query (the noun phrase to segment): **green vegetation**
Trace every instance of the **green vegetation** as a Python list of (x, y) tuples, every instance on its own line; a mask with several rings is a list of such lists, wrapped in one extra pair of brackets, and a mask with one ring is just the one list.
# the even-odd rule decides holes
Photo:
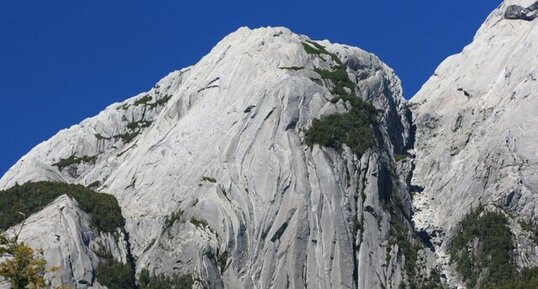
[(451, 257), (468, 288), (486, 288), (512, 280), (517, 274), (516, 266), (510, 256), (514, 248), (512, 239), (512, 235), (508, 226), (508, 220), (502, 213), (486, 211), (481, 207), (466, 215), (459, 225), (458, 231), (451, 242), (451, 248), (449, 252)]
[(306, 40), (308, 41), (302, 43), (303, 47), (308, 54), (321, 55), (325, 54), (326, 55), (330, 56), (337, 64), (342, 66), (343, 64), (336, 54), (327, 51), (325, 47), (315, 42)]
[(129, 122), (127, 125), (127, 128), (131, 130), (135, 130), (136, 129), (149, 127), (152, 123), (153, 122), (142, 120), (138, 121)]
[(138, 137), (139, 131), (135, 131), (137, 132), (128, 132), (121, 134), (120, 134), (114, 137), (122, 139), (123, 143), (126, 143), (124, 144), (131, 142), (137, 135)]
[(201, 180), (204, 181), (210, 182), (212, 183), (216, 183), (217, 181), (216, 179), (212, 177), (202, 176)]
[[(158, 106), (161, 106), (167, 103), (172, 96), (170, 95), (166, 95), (158, 100), (152, 103), (150, 103), (153, 99), (153, 97), (149, 95), (146, 95), (141, 98), (137, 99), (133, 104), (133, 106), (148, 106), (152, 109)], [(116, 108), (116, 110), (127, 110), (132, 106), (128, 104), (124, 104)]]
[(535, 224), (531, 221), (519, 221), (520, 224), (523, 230), (524, 230), (531, 233), (530, 239), (531, 238), (537, 245), (538, 243), (538, 225)]
[(328, 54), (337, 64), (333, 71), (317, 68), (313, 69), (324, 79), (329, 80), (333, 83), (333, 87), (331, 91), (335, 96), (330, 102), (336, 103), (340, 100), (347, 102), (351, 105), (351, 109), (345, 113), (339, 113), (323, 116), (319, 119), (314, 119), (312, 125), (307, 131), (305, 135), (305, 143), (311, 147), (315, 144), (336, 149), (340, 153), (345, 143), (359, 157), (369, 148), (375, 144), (374, 136), (370, 126), (376, 122), (376, 112), (375, 108), (358, 97), (354, 93), (355, 85), (349, 78), (345, 66), (335, 54), (329, 52), (322, 46), (314, 42), (309, 42), (303, 44), (306, 52), (310, 54)]
[(113, 257), (112, 253), (107, 250), (107, 248), (103, 247), (104, 246), (100, 244), (97, 248), (91, 250), (100, 258), (103, 259), (113, 259)]
[(97, 156), (87, 156), (77, 157), (76, 155), (72, 155), (69, 157), (64, 159), (64, 158), (61, 159), (57, 162), (52, 165), (55, 166), (61, 171), (65, 168), (73, 165), (77, 165), (81, 163), (89, 163), (94, 164), (97, 159)]
[(0, 235), (0, 257), (11, 256), (12, 258), (3, 259), (0, 265), (0, 277), (9, 282), (11, 288), (15, 289), (38, 288), (45, 288), (45, 281), (44, 276), (46, 272), (46, 262), (42, 257), (37, 255), (32, 248), (18, 241), (18, 236), (12, 238)]
[(421, 285), (417, 286), (418, 285), (413, 285), (409, 286), (412, 288), (429, 289), (444, 289), (446, 288), (442, 283), (439, 272), (437, 270), (433, 269), (432, 269), (429, 276), (424, 280), (422, 281)]
[(305, 51), (309, 54), (313, 54), (317, 55), (318, 54), (322, 54), (322, 52), (318, 49), (317, 49), (311, 45), (304, 42), (302, 44)]
[(147, 105), (153, 99), (150, 95), (146, 95), (141, 98), (137, 99), (133, 104), (134, 106)]
[(207, 222), (208, 221), (198, 219), (194, 217), (192, 217), (190, 221), (192, 224), (201, 229), (203, 229), (209, 226)]
[(353, 226), (353, 230), (354, 232), (358, 232), (363, 230), (363, 225), (361, 221), (359, 218), (357, 213), (356, 212), (353, 216), (352, 222)]
[(398, 287), (400, 289), (444, 289), (448, 288), (441, 282), (439, 271), (432, 269), (429, 276), (427, 276), (424, 278), (420, 278), (421, 280), (420, 282), (417, 277), (410, 280), (408, 285), (407, 283), (402, 281)]
[(114, 136), (115, 139), (119, 139), (118, 138), (122, 140), (124, 144), (126, 144), (130, 142), (139, 135), (142, 129), (145, 128), (149, 127), (152, 123), (151, 121), (141, 120), (137, 121), (134, 121), (130, 122), (125, 126), (128, 130), (127, 132)]
[(95, 272), (95, 276), (101, 285), (103, 285), (110, 289), (133, 289), (137, 288), (135, 282), (134, 273), (132, 269), (128, 264), (124, 264), (116, 261), (112, 259), (107, 259), (99, 264)]
[(194, 284), (195, 280), (192, 275), (180, 275), (176, 274), (172, 276), (168, 277), (161, 274), (152, 276), (147, 269), (143, 269), (140, 274), (139, 279), (139, 289), (191, 289)]
[(398, 256), (405, 256), (405, 263), (404, 268), (410, 280), (410, 283), (415, 283), (414, 278), (416, 273), (415, 268), (418, 257), (418, 253), (417, 253), (420, 248), (418, 245), (412, 243), (409, 239), (413, 237), (408, 234), (409, 230), (402, 221), (398, 219), (395, 215), (392, 215), (390, 220), (389, 243), (388, 250), (393, 246), (397, 244), (399, 248)]
[(303, 67), (292, 66), (290, 67), (280, 67), (278, 68), (284, 70), (288, 70), (297, 71), (302, 70), (305, 68)]
[(148, 106), (151, 108), (155, 108), (155, 107), (164, 105), (165, 104), (169, 101), (172, 96), (170, 95), (166, 95), (152, 103), (150, 103), (153, 99), (151, 96), (147, 95), (145, 95), (145, 96), (135, 101), (133, 105), (136, 106), (142, 106), (140, 105)]
[(181, 221), (181, 220), (183, 216), (183, 212), (182, 210), (178, 210), (178, 211), (172, 213), (171, 215), (167, 216), (164, 222), (163, 227), (163, 231), (167, 230), (169, 228), (177, 221)]
[(375, 144), (374, 137), (369, 126), (371, 123), (371, 115), (366, 114), (359, 110), (354, 109), (350, 112), (346, 113), (340, 113), (324, 116), (319, 119), (314, 119), (312, 125), (306, 133), (305, 138), (305, 143), (311, 147), (315, 144), (336, 149), (340, 153), (345, 143), (359, 157), (370, 147)]
[(112, 232), (119, 228), (123, 227), (125, 222), (116, 199), (111, 195), (95, 192), (80, 185), (75, 185), (62, 183), (44, 182), (37, 182), (35, 183), (28, 183), (21, 186), (18, 185), (4, 191), (0, 191), (0, 224), (0, 229), (4, 230), (23, 221), (25, 217), (19, 214), (20, 212), (28, 216), (39, 211), (60, 196), (65, 194), (77, 200), (80, 208), (90, 215), (93, 227), (103, 232)]
[(192, 275), (188, 274), (184, 275), (175, 274), (171, 276), (167, 276), (162, 274), (156, 275), (152, 275), (147, 269), (143, 269), (140, 274), (137, 286), (134, 272), (131, 266), (119, 262), (111, 258), (109, 258), (99, 264), (99, 265), (95, 272), (97, 281), (102, 285), (103, 285), (110, 289), (191, 289), (195, 282), (195, 280)]
[(228, 261), (229, 256), (228, 252), (225, 251), (218, 256), (217, 260), (216, 260), (219, 267), (222, 273), (225, 269)]
[(161, 106), (165, 104), (169, 101), (172, 96), (173, 95), (165, 95), (165, 96), (154, 102), (149, 104), (150, 108), (154, 108), (158, 106)]
[(119, 106), (115, 109), (119, 111), (120, 110), (129, 110), (127, 109), (131, 106), (130, 105), (126, 103), (127, 104), (124, 104), (120, 106)]
[(396, 162), (399, 162), (408, 158), (408, 156), (406, 155), (399, 154), (395, 154), (394, 157)]
[[(351, 91), (355, 88), (355, 84), (350, 80), (346, 70), (346, 67), (342, 65), (334, 68), (336, 69), (332, 71), (318, 68), (315, 68), (314, 71), (319, 74), (322, 79), (330, 80), (334, 83), (334, 88), (332, 89), (332, 93), (340, 97), (350, 96), (350, 94), (344, 89), (347, 88)], [(333, 103), (336, 103), (339, 99), (337, 98), (332, 100)], [(357, 97), (353, 95), (353, 99)]]
[(440, 275), (438, 271), (433, 269), (428, 276), (416, 275), (419, 273), (417, 269), (418, 251), (422, 248), (421, 243), (416, 240), (416, 236), (410, 232), (403, 222), (394, 215), (392, 215), (390, 223), (389, 240), (389, 245), (387, 248), (387, 262), (390, 257), (390, 250), (394, 245), (398, 245), (399, 249), (398, 253), (398, 257), (404, 256), (405, 260), (404, 269), (407, 276), (407, 284), (403, 282), (400, 284), (399, 288), (406, 289), (445, 289), (440, 278)]
[(100, 185), (101, 187), (101, 182), (99, 181), (95, 181), (93, 182), (87, 186), (88, 188), (93, 190), (94, 189), (99, 187)]
[(97, 133), (93, 135), (98, 139), (96, 140), (109, 140), (112, 138), (108, 137), (105, 137), (101, 134), (100, 133)]
[(538, 288), (538, 267), (534, 267), (536, 268), (531, 268), (525, 269), (522, 273), (517, 276), (516, 280), (510, 281), (505, 281), (501, 282), (497, 285), (493, 285), (486, 288), (491, 289), (531, 289)]
[[(134, 121), (134, 120), (126, 124), (127, 131), (123, 133), (112, 136), (116, 140), (121, 139), (124, 144), (130, 143), (133, 140), (141, 133), (142, 129), (149, 127), (152, 123), (152, 121), (145, 120), (143, 115), (142, 120)], [(165, 104), (171, 99), (172, 95), (166, 95), (152, 103), (153, 97), (149, 95), (146, 95), (134, 101), (133, 106), (144, 106), (144, 112), (148, 106), (152, 109)], [(127, 110), (129, 107), (129, 105), (125, 104), (117, 108), (119, 111), (120, 109)], [(111, 139), (103, 137), (100, 133), (95, 135), (98, 140), (105, 139)]]

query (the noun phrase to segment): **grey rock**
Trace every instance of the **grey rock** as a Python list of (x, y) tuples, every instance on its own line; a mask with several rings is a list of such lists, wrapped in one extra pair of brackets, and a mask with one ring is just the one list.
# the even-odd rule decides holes
[[(387, 169), (393, 166), (393, 152), (403, 153), (410, 145), (410, 115), (401, 94), (400, 82), (394, 72), (373, 55), (356, 48), (322, 41), (318, 42), (345, 62), (350, 76), (357, 84), (356, 94), (370, 102), (381, 112), (376, 130), (379, 144), (357, 159), (347, 147), (342, 154), (315, 145), (311, 150), (303, 143), (304, 131), (314, 119), (323, 115), (347, 111), (350, 105), (342, 102), (333, 104), (327, 81), (312, 81), (318, 77), (313, 68), (331, 69), (335, 61), (326, 55), (308, 55), (301, 44), (309, 39), (282, 28), (265, 28), (253, 30), (242, 28), (224, 39), (206, 56), (194, 66), (172, 73), (159, 82), (152, 90), (121, 103), (112, 105), (98, 115), (61, 132), (32, 150), (7, 172), (0, 181), (0, 189), (29, 181), (45, 180), (96, 185), (99, 191), (112, 194), (117, 198), (124, 214), (137, 269), (147, 268), (156, 273), (194, 274), (212, 288), (313, 288), (395, 288), (405, 279), (396, 244), (387, 249), (390, 214), (380, 203), (380, 195), (388, 194), (386, 183), (402, 188), (402, 195), (406, 194), (405, 181), (388, 173)], [(60, 170), (54, 163), (71, 156), (96, 156), (93, 162), (82, 162)], [(81, 255), (91, 261), (75, 266), (76, 272), (64, 272), (65, 276), (77, 274), (96, 264), (90, 249)], [(123, 247), (103, 239), (100, 243), (112, 247), (118, 260), (126, 256)], [(230, 256), (224, 268), (219, 268), (216, 259), (225, 252)], [(137, 131), (136, 137), (127, 140), (120, 135)], [(355, 219), (361, 222), (362, 229), (355, 231), (353, 223)], [(278, 67), (305, 67), (295, 72)], [(169, 100), (153, 106), (166, 95), (171, 96)], [(173, 213), (180, 217), (170, 220)]]
[[(396, 288), (409, 281), (402, 240), (394, 241), (392, 222), (398, 217), (408, 239), (419, 248), (415, 275), (428, 276), (432, 269), (441, 269), (450, 288), (465, 288), (450, 262), (447, 248), (460, 219), (479, 203), (506, 212), (516, 245), (515, 259), (519, 268), (538, 265), (538, 247), (521, 222), (537, 219), (538, 156), (534, 147), (538, 140), (537, 97), (538, 60), (534, 47), (538, 47), (536, 21), (505, 21), (504, 14), (509, 5), (531, 6), (533, 1), (505, 1), (483, 24), (472, 43), (459, 54), (448, 58), (408, 104), (402, 97), (400, 82), (394, 72), (373, 55), (356, 48), (316, 40), (345, 63), (349, 78), (356, 84), (355, 95), (373, 104), (379, 112), (378, 123), (373, 128), (378, 143), (357, 158), (347, 146), (339, 153), (332, 149), (303, 144), (305, 131), (316, 117), (349, 111), (350, 104), (342, 100), (333, 104), (329, 81), (320, 78), (313, 68), (331, 69), (335, 63), (331, 56), (306, 54), (302, 44), (310, 39), (283, 28), (240, 29), (223, 39), (210, 53), (193, 66), (171, 73), (149, 91), (109, 107), (98, 115), (65, 130), (31, 150), (0, 179), (0, 190), (29, 181), (47, 180), (90, 185), (119, 199), (129, 239), (93, 232), (84, 222), (72, 232), (60, 231), (60, 239), (72, 233), (92, 232), (91, 242), (72, 238), (69, 251), (79, 262), (71, 269), (62, 269), (62, 276), (73, 281), (92, 279), (99, 247), (114, 253), (114, 259), (125, 262), (130, 250), (138, 273), (144, 268), (159, 274), (192, 274), (202, 280), (197, 287), (226, 288)], [(40, 238), (33, 246), (44, 247), (47, 259), (59, 262), (62, 258)], [(43, 222), (55, 213), (49, 208), (30, 218)], [(56, 163), (71, 156), (83, 159), (62, 169)], [(72, 210), (70, 219), (86, 218), (83, 212)], [(29, 226), (28, 236), (41, 232)], [(40, 226), (56, 228), (48, 223)]]
[[(437, 264), (443, 265), (453, 287), (463, 286), (448, 266), (447, 247), (454, 228), (465, 214), (480, 204), (500, 207), (510, 214), (511, 224), (516, 224), (515, 220), (538, 220), (538, 179), (536, 175), (538, 159), (535, 147), (538, 140), (538, 119), (536, 115), (538, 108), (537, 88), (538, 58), (535, 53), (538, 42), (538, 22), (512, 21), (503, 20), (503, 13), (509, 5), (518, 4), (527, 7), (535, 1), (506, 1), (491, 14), (476, 35), (472, 43), (459, 54), (450, 57), (439, 66), (434, 75), (411, 100), (416, 136), (415, 148), (416, 162), (412, 184), (425, 189), (414, 196), (414, 220), (417, 230), (437, 233), (433, 240), (436, 245)], [(538, 260), (536, 245), (524, 238), (516, 225), (511, 225), (518, 249), (516, 259), (520, 268), (534, 266)], [(469, 93), (458, 92), (458, 88)]]
[(9, 236), (20, 232), (18, 240), (27, 244), (33, 248), (43, 251), (43, 256), (47, 261), (47, 268), (57, 267), (62, 269), (57, 272), (48, 272), (45, 277), (50, 281), (52, 286), (65, 285), (78, 288), (101, 288), (94, 280), (94, 271), (98, 264), (99, 258), (91, 248), (98, 248), (104, 246), (109, 246), (109, 251), (119, 260), (125, 260), (125, 253), (118, 246), (111, 234), (104, 234), (98, 235), (96, 231), (90, 228), (90, 217), (78, 207), (77, 202), (64, 194), (39, 212), (30, 216), (24, 223), (22, 229), (19, 224), (5, 231)]

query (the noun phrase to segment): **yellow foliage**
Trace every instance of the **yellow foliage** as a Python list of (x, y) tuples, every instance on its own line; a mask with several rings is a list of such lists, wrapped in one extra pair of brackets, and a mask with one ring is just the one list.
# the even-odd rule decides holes
[(0, 263), (0, 276), (8, 280), (12, 289), (36, 289), (45, 288), (46, 285), (44, 277), (46, 270), (46, 261), (34, 252), (34, 250), (25, 244), (17, 242), (17, 237), (11, 238), (0, 235), (0, 256), (8, 257), (4, 262)]

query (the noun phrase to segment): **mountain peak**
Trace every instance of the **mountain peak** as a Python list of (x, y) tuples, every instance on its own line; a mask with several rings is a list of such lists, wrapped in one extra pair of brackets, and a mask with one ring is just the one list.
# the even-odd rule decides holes
[[(535, 149), (538, 133), (538, 120), (535, 116), (538, 109), (537, 93), (538, 59), (535, 52), (538, 45), (538, 20), (506, 19), (505, 12), (511, 4), (527, 7), (537, 1), (506, 1), (491, 14), (468, 46), (459, 54), (447, 58), (423, 87), (411, 100), (416, 133), (416, 167), (413, 182), (424, 190), (414, 198), (415, 213), (414, 218), (417, 229), (435, 233), (440, 244), (439, 256), (447, 254), (449, 244), (445, 235), (451, 236), (459, 221), (471, 211), (482, 205), (489, 205), (524, 220), (534, 220), (538, 213), (536, 206), (538, 199), (534, 189), (538, 181), (535, 174), (538, 157)], [(538, 264), (538, 256), (527, 259), (518, 259), (517, 264), (522, 268)], [(515, 239), (522, 251), (534, 249), (519, 234)], [(449, 266), (443, 258), (443, 266)]]
[[(199, 276), (211, 287), (223, 288), (225, 284), (246, 288), (259, 287), (284, 288), (286, 283), (295, 288), (326, 286), (320, 284), (341, 284), (345, 287), (357, 287), (356, 271), (373, 276), (375, 271), (389, 271), (383, 263), (365, 256), (353, 256), (359, 232), (350, 224), (364, 218), (364, 226), (375, 231), (388, 222), (389, 215), (380, 208), (378, 181), (400, 182), (386, 173), (395, 152), (403, 153), (409, 142), (410, 126), (399, 80), (394, 72), (373, 55), (353, 47), (310, 40), (285, 28), (241, 28), (226, 37), (195, 65), (170, 74), (148, 91), (109, 107), (98, 115), (59, 133), (27, 154), (0, 179), (0, 188), (4, 189), (30, 181), (52, 181), (81, 184), (115, 196), (126, 220), (125, 230), (129, 233), (129, 245), (138, 269), (147, 268), (169, 275), (176, 270)], [(353, 132), (355, 147), (360, 145), (360, 137), (369, 137), (360, 151), (341, 144), (305, 144), (305, 134), (314, 122), (330, 115), (318, 135), (325, 137), (332, 135), (327, 130), (338, 130), (341, 136)], [(383, 255), (387, 249), (376, 246), (380, 237), (372, 235), (361, 246), (362, 250)], [(225, 274), (216, 266), (215, 257), (225, 251), (232, 260)], [(325, 255), (334, 251), (334, 261), (308, 264), (315, 256)], [(362, 216), (369, 215), (364, 206), (377, 209), (384, 223)], [(393, 281), (376, 279), (365, 282), (358, 288), (368, 288)], [(350, 127), (347, 123), (331, 122), (334, 118), (351, 121), (361, 127)], [(292, 271), (314, 274), (305, 279), (301, 273), (288, 275)], [(337, 219), (324, 212), (338, 210)], [(334, 273), (316, 274), (321, 267)], [(335, 236), (335, 240), (325, 238), (320, 231)], [(399, 263), (395, 261), (390, 270), (398, 270)], [(348, 177), (337, 176), (348, 170)], [(275, 268), (275, 262), (287, 265)]]
[[(109, 286), (99, 273), (117, 267), (132, 282), (138, 279), (170, 280), (182, 277), (197, 288), (442, 288), (485, 287), (496, 283), (497, 274), (518, 280), (517, 272), (538, 264), (536, 220), (537, 212), (538, 156), (534, 145), (538, 142), (537, 98), (537, 21), (506, 19), (506, 9), (513, 4), (530, 5), (532, 1), (506, 1), (489, 16), (472, 42), (460, 54), (447, 58), (409, 104), (403, 99), (401, 85), (396, 73), (373, 55), (355, 47), (314, 40), (283, 27), (250, 29), (244, 26), (224, 38), (196, 64), (169, 74), (149, 90), (109, 107), (96, 116), (64, 130), (32, 149), (0, 179), (0, 189), (9, 199), (5, 206), (15, 203), (32, 214), (23, 231), (26, 243), (34, 231), (54, 233), (55, 245), (30, 243), (45, 250), (45, 257), (56, 266), (66, 259), (72, 267), (63, 269), (55, 284), (68, 284), (82, 289)], [(59, 195), (58, 182), (87, 186), (73, 186), (86, 192), (74, 199), (63, 196), (45, 207), (24, 201), (25, 189), (38, 188), (30, 197), (49, 189), (49, 199)], [(91, 225), (95, 219), (105, 223), (108, 211), (119, 220), (106, 231)], [(100, 198), (103, 210), (95, 212), (86, 195)], [(107, 207), (113, 195), (121, 209)], [(491, 238), (502, 235), (499, 247)], [(48, 181), (35, 185), (22, 183)]]

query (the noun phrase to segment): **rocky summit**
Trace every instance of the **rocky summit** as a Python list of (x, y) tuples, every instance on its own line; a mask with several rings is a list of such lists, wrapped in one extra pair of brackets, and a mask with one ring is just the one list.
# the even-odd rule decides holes
[(538, 264), (538, 155), (534, 147), (538, 140), (538, 79), (538, 20), (506, 19), (506, 10), (512, 5), (531, 6), (534, 1), (506, 1), (488, 17), (471, 44), (459, 54), (448, 58), (410, 102), (403, 98), (400, 80), (391, 69), (374, 55), (355, 47), (314, 40), (284, 28), (240, 29), (224, 38), (195, 65), (171, 73), (146, 92), (110, 106), (96, 116), (64, 130), (32, 149), (0, 179), (0, 196), (7, 201), (0, 208), (0, 227), (8, 236), (20, 232), (19, 239), (42, 251), (49, 266), (58, 266), (59, 271), (45, 274), (54, 286), (66, 285), (75, 288), (348, 288), (353, 289), (414, 288), (498, 288), (517, 282), (533, 282)]
[[(448, 267), (450, 261), (446, 254), (452, 244), (445, 241), (451, 238), (458, 229), (458, 221), (471, 210), (485, 204), (506, 215), (514, 240), (513, 258), (519, 269), (538, 266), (537, 229), (538, 211), (538, 154), (535, 147), (538, 142), (538, 21), (513, 20), (503, 19), (504, 11), (514, 3), (528, 7), (536, 1), (506, 1), (489, 16), (476, 35), (472, 43), (459, 54), (450, 57), (442, 63), (422, 88), (411, 100), (409, 104), (413, 112), (416, 134), (414, 151), (416, 155), (413, 185), (420, 190), (413, 199), (414, 213), (413, 220), (417, 229), (434, 236), (439, 264), (449, 272), (456, 273)], [(457, 274), (447, 274), (456, 278)], [(535, 238), (533, 243), (528, 237)], [(520, 226), (529, 222), (529, 226)]]

